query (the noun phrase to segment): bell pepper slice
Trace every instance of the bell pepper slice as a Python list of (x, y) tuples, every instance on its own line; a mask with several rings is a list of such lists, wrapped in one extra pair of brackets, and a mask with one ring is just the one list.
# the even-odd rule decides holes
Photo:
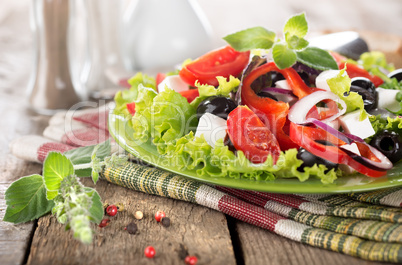
[(266, 125), (275, 135), (279, 143), (281, 150), (286, 150), (292, 148), (298, 148), (298, 145), (294, 143), (284, 131), (284, 127), (287, 120), (287, 116), (289, 111), (289, 105), (284, 102), (278, 102), (272, 99), (265, 97), (261, 97), (257, 95), (250, 85), (259, 77), (269, 72), (273, 71), (281, 73), (285, 78), (292, 89), (294, 94), (298, 97), (301, 98), (308, 95), (317, 90), (317, 88), (312, 88), (306, 85), (302, 79), (293, 68), (279, 69), (274, 62), (269, 62), (258, 67), (250, 72), (243, 80), (241, 91), (241, 95), (242, 103), (246, 105), (254, 112), (255, 112)]

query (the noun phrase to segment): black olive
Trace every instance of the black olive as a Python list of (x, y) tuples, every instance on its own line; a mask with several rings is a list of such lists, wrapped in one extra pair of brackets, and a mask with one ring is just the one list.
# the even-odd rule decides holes
[(402, 68), (400, 69), (398, 69), (392, 72), (387, 76), (390, 78), (396, 78), (398, 82), (401, 82), (402, 80)]
[(350, 89), (351, 92), (355, 92), (359, 94), (362, 97), (364, 105), (364, 108), (367, 112), (376, 108), (378, 103), (376, 90), (375, 92), (375, 89), (374, 92), (370, 92), (370, 91), (365, 89), (358, 86), (352, 85)]
[(352, 86), (356, 86), (364, 89), (370, 91), (368, 92), (374, 93), (376, 88), (374, 84), (367, 78), (361, 77), (356, 77), (351, 79), (351, 84)]
[(197, 108), (197, 117), (200, 118), (203, 114), (208, 113), (210, 113), (225, 119), (227, 119), (228, 114), (237, 107), (237, 105), (232, 99), (221, 96), (213, 96), (208, 98), (201, 102)]
[(398, 133), (391, 131), (384, 131), (374, 136), (370, 142), (370, 145), (374, 147), (380, 151), (382, 153), (393, 163), (395, 163), (402, 159), (402, 138)]
[(228, 149), (233, 152), (236, 153), (237, 150), (236, 149), (228, 134), (227, 133), (224, 139), (224, 145), (229, 147), (228, 148)]
[(270, 98), (276, 101), (278, 101), (278, 99), (273, 95), (268, 92), (262, 91), (257, 94), (259, 97), (265, 97)]
[[(305, 149), (301, 147), (298, 151), (297, 158), (303, 161), (303, 163), (297, 170), (301, 172), (305, 171), (304, 170), (304, 167), (311, 167), (315, 165), (313, 164), (322, 164), (326, 166), (327, 167), (327, 171), (325, 171), (325, 173), (329, 172), (331, 169), (339, 167), (338, 166), (338, 164), (325, 160), (317, 156), (316, 156)], [(328, 144), (331, 145), (333, 144)]]

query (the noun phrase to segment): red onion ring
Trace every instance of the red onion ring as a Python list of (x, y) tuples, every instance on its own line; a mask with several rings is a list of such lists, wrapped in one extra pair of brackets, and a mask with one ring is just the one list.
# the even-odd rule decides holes
[(342, 100), (335, 94), (329, 91), (316, 91), (307, 96), (304, 97), (295, 103), (291, 108), (289, 112), (288, 117), (290, 121), (300, 125), (304, 124), (309, 123), (306, 118), (307, 115), (311, 108), (312, 108), (318, 103), (324, 100), (329, 99), (334, 101), (341, 105), (342, 109), (336, 114), (326, 119), (322, 120), (322, 122), (329, 122), (334, 120), (345, 113), (347, 108), (346, 103)]
[(289, 95), (293, 95), (294, 96), (293, 92), (290, 90), (285, 89), (281, 88), (273, 87), (267, 87), (260, 90), (263, 92), (269, 92), (267, 93), (273, 92), (283, 94)]

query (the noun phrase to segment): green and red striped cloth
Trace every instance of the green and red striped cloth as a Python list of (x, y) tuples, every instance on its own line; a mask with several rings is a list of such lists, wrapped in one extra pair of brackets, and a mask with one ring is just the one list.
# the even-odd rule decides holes
[[(295, 241), (313, 246), (346, 254), (368, 260), (401, 263), (402, 259), (402, 209), (389, 207), (364, 208), (359, 201), (355, 201), (357, 206), (332, 206), (322, 198), (334, 196), (335, 195), (325, 195), (314, 197), (305, 196), (311, 198), (311, 201), (302, 199), (304, 195), (283, 195), (246, 191), (222, 187), (214, 187), (171, 173), (156, 168), (152, 168), (133, 163), (127, 162), (124, 166), (116, 168), (105, 168), (100, 177), (110, 182), (130, 189), (147, 193), (191, 202), (211, 208), (250, 224), (258, 226)], [(359, 198), (375, 198), (379, 201), (386, 196), (395, 196), (394, 201), (400, 204), (402, 199), (400, 195), (402, 188), (394, 188), (390, 193), (388, 189), (365, 194)], [(349, 212), (343, 208), (343, 215), (349, 218), (326, 215), (326, 211), (332, 207), (340, 207), (351, 208)], [(351, 194), (348, 205), (353, 205), (351, 199), (358, 195)], [(316, 209), (312, 203), (315, 201), (324, 203), (316, 203)], [(270, 197), (283, 198), (275, 200), (270, 199)], [(300, 208), (311, 208), (310, 212)], [(317, 210), (317, 213), (310, 213)]]

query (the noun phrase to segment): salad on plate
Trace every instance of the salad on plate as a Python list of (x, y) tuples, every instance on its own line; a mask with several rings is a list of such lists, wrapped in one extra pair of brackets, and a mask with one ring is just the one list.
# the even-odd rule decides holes
[(159, 73), (154, 77), (139, 72), (128, 81), (132, 88), (116, 93), (114, 115), (122, 116), (132, 131), (130, 146), (152, 145), (161, 159), (156, 165), (166, 163), (180, 170), (191, 170), (198, 176), (218, 178), (246, 179), (260, 181), (270, 181), (282, 178), (296, 178), (302, 182), (311, 179), (318, 179), (324, 184), (334, 183), (337, 179), (354, 174), (361, 174), (373, 179), (384, 176), (402, 159), (402, 116), (402, 69), (395, 70), (382, 53), (374, 51), (369, 52), (366, 47), (356, 56), (351, 56), (347, 49), (328, 50), (311, 45), (306, 37), (308, 26), (304, 13), (291, 17), (285, 24), (282, 37), (262, 27), (249, 28), (223, 37), (228, 45), (210, 52), (194, 60), (186, 60), (179, 68), (167, 73)]

